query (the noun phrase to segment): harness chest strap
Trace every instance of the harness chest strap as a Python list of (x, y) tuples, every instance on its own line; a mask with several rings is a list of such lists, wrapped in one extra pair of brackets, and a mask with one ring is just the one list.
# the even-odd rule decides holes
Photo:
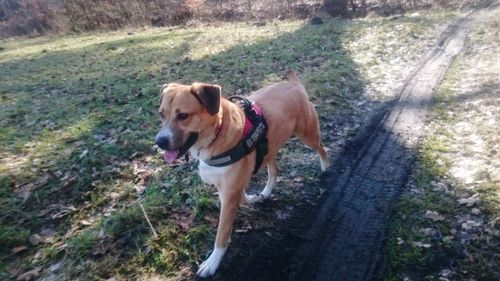
[[(267, 124), (261, 110), (256, 104), (244, 97), (240, 96), (233, 96), (228, 99), (234, 103), (238, 103), (244, 110), (246, 119), (244, 133), (242, 138), (238, 144), (229, 150), (223, 153), (206, 160), (201, 160), (208, 165), (216, 167), (221, 167), (233, 164), (252, 152), (254, 150), (256, 150), (256, 161), (254, 171), (253, 173), (256, 173), (260, 167), (266, 154), (268, 149), (267, 144)], [(250, 122), (251, 127), (247, 126)]]

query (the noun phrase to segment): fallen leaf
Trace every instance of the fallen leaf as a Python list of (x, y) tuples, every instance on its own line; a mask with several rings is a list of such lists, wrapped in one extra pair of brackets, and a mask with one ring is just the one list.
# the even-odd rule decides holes
[(462, 229), (467, 231), (480, 226), (482, 225), (482, 222), (478, 221), (470, 220), (465, 221), (467, 222), (462, 223), (461, 228), (462, 226)]
[(116, 244), (113, 240), (113, 239), (109, 237), (106, 237), (98, 243), (94, 249), (93, 254), (94, 256), (103, 255), (105, 254), (116, 246)]
[(22, 185), (15, 189), (14, 191), (17, 195), (19, 198), (23, 199), (23, 202), (27, 201), (31, 194), (31, 191), (34, 189), (35, 185), (34, 183), (29, 183)]
[(181, 210), (179, 213), (174, 213), (172, 216), (172, 218), (176, 220), (180, 226), (182, 231), (185, 232), (189, 230), (193, 225), (194, 221), (194, 213), (186, 212), (185, 212)]
[(75, 207), (71, 206), (57, 205), (52, 205), (56, 207), (55, 210), (51, 215), (51, 219), (58, 219), (63, 217), (77, 210)]
[(217, 216), (212, 215), (208, 214), (204, 216), (204, 218), (209, 224), (212, 228), (216, 228), (218, 224), (218, 220)]
[(16, 246), (18, 247), (14, 247), (11, 251), (12, 254), (16, 254), (25, 250), (29, 248), (26, 246)]
[(40, 271), (42, 267), (35, 267), (35, 268), (20, 275), (16, 280), (21, 281), (28, 281), (33, 280), (39, 276), (40, 276)]
[(38, 234), (34, 234), (29, 237), (30, 244), (35, 245), (35, 246), (39, 244), (41, 240), (41, 238)]
[(290, 217), (290, 213), (286, 211), (282, 211), (278, 210), (275, 212), (278, 219), (280, 220), (284, 220)]
[(443, 269), (440, 273), (441, 276), (446, 278), (447, 277), (451, 277), (453, 275), (453, 271), (449, 269)]
[(431, 211), (427, 210), (424, 216), (426, 218), (430, 219), (434, 221), (443, 221), (445, 218), (439, 214), (439, 213), (435, 211)]
[(471, 207), (476, 204), (480, 202), (479, 194), (474, 194), (474, 195), (468, 198), (461, 198), (456, 201), (461, 205), (466, 205), (467, 207)]
[(253, 229), (253, 228), (248, 222), (246, 225), (241, 228), (235, 230), (235, 233), (246, 233)]
[(50, 266), (49, 269), (50, 272), (55, 272), (59, 270), (63, 266), (63, 262), (61, 261), (62, 262), (55, 263)]
[(428, 236), (433, 236), (437, 233), (436, 232), (434, 229), (430, 228), (424, 228), (420, 229), (420, 232), (425, 235)]
[(21, 271), (23, 269), (17, 265), (12, 265), (7, 268), (7, 274), (8, 272), (10, 276), (13, 277), (17, 276)]
[(79, 159), (82, 159), (86, 157), (89, 152), (89, 150), (87, 149), (85, 150), (79, 155)]
[(293, 182), (304, 182), (305, 180), (305, 178), (303, 177), (295, 177), (293, 180)]
[(93, 224), (93, 221), (89, 220), (84, 220), (86, 219), (82, 220), (81, 219), (80, 224), (81, 224), (85, 226), (88, 226)]
[(428, 243), (424, 243), (420, 241), (421, 242), (412, 242), (412, 245), (422, 248), (430, 248), (432, 245)]

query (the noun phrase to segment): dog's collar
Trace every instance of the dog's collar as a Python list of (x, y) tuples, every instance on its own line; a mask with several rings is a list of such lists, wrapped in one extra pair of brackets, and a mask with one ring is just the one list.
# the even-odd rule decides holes
[[(254, 173), (256, 173), (262, 163), (264, 157), (267, 153), (267, 124), (261, 110), (253, 101), (241, 96), (233, 96), (227, 99), (234, 103), (238, 103), (243, 109), (245, 113), (245, 126), (242, 138), (236, 146), (221, 154), (215, 156), (207, 160), (201, 160), (206, 164), (211, 166), (220, 167), (226, 166), (235, 163), (254, 150), (257, 152)], [(224, 125), (221, 123), (219, 130)]]
[(224, 120), (222, 116), (221, 121), (221, 122), (218, 126), (215, 131), (215, 136), (213, 140), (209, 143), (207, 147), (210, 147), (217, 139), (220, 135), (224, 127)]

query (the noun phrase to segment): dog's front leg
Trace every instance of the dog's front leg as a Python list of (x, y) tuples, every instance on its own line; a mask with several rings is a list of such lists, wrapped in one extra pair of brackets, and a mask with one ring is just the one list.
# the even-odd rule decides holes
[(234, 220), (236, 216), (242, 195), (240, 192), (243, 189), (236, 188), (230, 189), (227, 188), (219, 190), (219, 195), (221, 202), (220, 218), (219, 221), (214, 248), (209, 258), (202, 263), (197, 272), (197, 276), (204, 277), (212, 276), (218, 268), (227, 248), (228, 241), (230, 237)]

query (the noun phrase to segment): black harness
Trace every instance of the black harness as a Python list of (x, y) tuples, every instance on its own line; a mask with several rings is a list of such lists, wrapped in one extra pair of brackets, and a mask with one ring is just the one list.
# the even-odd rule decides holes
[(268, 127), (263, 114), (258, 114), (257, 110), (254, 107), (254, 102), (242, 96), (233, 96), (227, 99), (240, 106), (244, 111), (246, 116), (252, 124), (252, 128), (236, 146), (221, 154), (213, 157), (207, 160), (201, 160), (208, 165), (216, 167), (221, 167), (233, 164), (252, 152), (254, 150), (256, 150), (256, 161), (254, 170), (254, 174), (258, 171), (268, 150), (267, 131)]

